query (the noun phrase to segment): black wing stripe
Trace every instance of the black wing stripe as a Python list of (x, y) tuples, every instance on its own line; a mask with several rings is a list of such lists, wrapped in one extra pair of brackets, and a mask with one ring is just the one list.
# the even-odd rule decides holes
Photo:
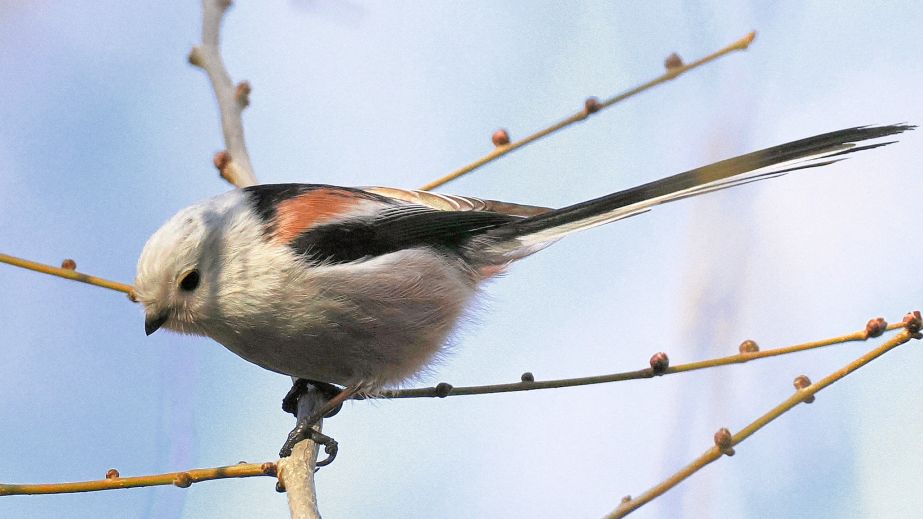
[(416, 247), (430, 247), (453, 253), (458, 252), (463, 243), (472, 237), (521, 218), (497, 213), (462, 211), (442, 211), (415, 205), (406, 205), (385, 209), (373, 218), (360, 218), (328, 225), (320, 225), (305, 232), (293, 241), (291, 246), (307, 260), (334, 264), (350, 262)]

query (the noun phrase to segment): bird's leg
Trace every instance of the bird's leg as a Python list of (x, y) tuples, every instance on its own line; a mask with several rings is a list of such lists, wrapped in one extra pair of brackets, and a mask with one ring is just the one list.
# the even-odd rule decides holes
[(315, 430), (313, 426), (323, 418), (335, 415), (339, 410), (344, 402), (356, 393), (358, 388), (349, 386), (341, 390), (333, 385), (298, 379), (283, 401), (283, 410), (296, 414), (298, 398), (303, 394), (309, 384), (313, 385), (326, 396), (328, 396), (328, 400), (308, 417), (299, 418), (295, 427), (289, 434), (287, 439), (280, 452), (281, 457), (290, 456), (293, 446), (304, 439), (310, 439), (319, 445), (324, 445), (327, 458), (316, 463), (318, 467), (325, 466), (332, 462), (337, 453), (337, 443), (334, 439)]
[[(297, 406), (299, 397), (306, 391), (309, 384), (315, 387), (325, 398), (328, 402), (342, 391), (338, 386), (324, 382), (298, 378), (294, 382), (291, 388), (282, 400), (282, 407), (283, 411), (297, 416)], [(326, 413), (324, 417), (334, 416), (338, 409), (328, 415)]]

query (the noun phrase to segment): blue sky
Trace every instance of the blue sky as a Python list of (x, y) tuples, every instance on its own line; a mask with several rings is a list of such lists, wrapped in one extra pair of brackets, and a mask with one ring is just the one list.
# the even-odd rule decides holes
[[(753, 47), (632, 100), (441, 189), (446, 192), (559, 207), (740, 153), (821, 132), (862, 124), (923, 121), (919, 33), (923, 11), (916, 2), (860, 3), (746, 2), (360, 2), (239, 0), (225, 22), (223, 52), (233, 78), (250, 80), (254, 89), (245, 122), (251, 155), (260, 181), (416, 187), (490, 151), (490, 132), (504, 126), (517, 138), (579, 109), (586, 95), (605, 97), (659, 74), (664, 57), (675, 50), (690, 61), (755, 30), (760, 33)], [(652, 352), (664, 349), (676, 363), (733, 353), (745, 337), (770, 347), (853, 331), (874, 315), (894, 319), (923, 304), (918, 272), (922, 151), (919, 131), (894, 146), (861, 154), (841, 164), (683, 202), (570, 238), (521, 263), (485, 290), (484, 303), (458, 335), (451, 355), (420, 382), (464, 385), (518, 380), (524, 370), (549, 379), (643, 368)], [(81, 270), (129, 283), (145, 239), (177, 209), (228, 189), (211, 166), (211, 154), (223, 148), (213, 96), (203, 74), (184, 61), (200, 30), (199, 2), (104, 2), (0, 2), (0, 251), (54, 264), (71, 256)], [(738, 429), (789, 395), (796, 374), (819, 379), (871, 347), (859, 344), (692, 374), (587, 388), (439, 400), (353, 403), (326, 426), (342, 445), (337, 462), (317, 475), (325, 517), (598, 517), (672, 473), (706, 448), (717, 427)], [(5, 361), (0, 366), (0, 482), (44, 482), (101, 478), (110, 466), (132, 475), (273, 459), (292, 423), (278, 408), (289, 380), (245, 363), (210, 340), (163, 334), (144, 337), (141, 310), (114, 293), (0, 265), (0, 337)], [(901, 517), (921, 508), (923, 383), (913, 369), (923, 358), (915, 342), (892, 352), (789, 414), (643, 511), (637, 517)], [(169, 488), (0, 499), (2, 517), (287, 517), (287, 505), (267, 478)]]

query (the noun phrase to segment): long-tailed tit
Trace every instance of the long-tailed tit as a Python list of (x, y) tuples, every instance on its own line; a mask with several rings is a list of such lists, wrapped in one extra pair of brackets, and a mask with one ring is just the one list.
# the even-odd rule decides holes
[(181, 332), (211, 337), (246, 360), (276, 372), (371, 392), (398, 384), (416, 375), (434, 359), (484, 280), (503, 272), (510, 264), (540, 250), (568, 234), (642, 213), (657, 205), (787, 173), (837, 162), (846, 154), (887, 144), (859, 142), (895, 134), (914, 128), (905, 124), (851, 128), (811, 137), (736, 157), (557, 210), (485, 200), (389, 188), (353, 188), (303, 184), (261, 185), (234, 190), (179, 211), (149, 239), (140, 257), (135, 287), (146, 312), (145, 330), (148, 335), (162, 327)]

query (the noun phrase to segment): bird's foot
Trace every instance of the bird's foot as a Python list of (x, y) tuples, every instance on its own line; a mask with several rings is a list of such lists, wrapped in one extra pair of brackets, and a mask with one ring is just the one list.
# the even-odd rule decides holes
[(324, 451), (327, 456), (325, 459), (317, 461), (316, 466), (321, 467), (328, 465), (335, 459), (338, 451), (338, 444), (335, 439), (318, 431), (312, 427), (316, 424), (311, 422), (310, 418), (299, 419), (296, 425), (289, 434), (286, 441), (280, 451), (280, 457), (286, 457), (290, 456), (295, 445), (304, 439), (309, 439), (319, 445), (324, 445)]
[(317, 409), (308, 417), (299, 417), (296, 426), (290, 433), (280, 452), (280, 457), (290, 456), (294, 445), (303, 440), (309, 439), (319, 445), (323, 445), (327, 457), (317, 462), (316, 467), (328, 466), (335, 458), (338, 451), (338, 444), (334, 439), (321, 433), (313, 428), (322, 418), (334, 416), (342, 407), (343, 402), (348, 399), (356, 393), (357, 388), (351, 386), (341, 389), (331, 384), (301, 379), (297, 379), (292, 388), (284, 398), (282, 406), (284, 410), (297, 416), (298, 401), (307, 389), (309, 384), (313, 385), (325, 397), (326, 402)]

